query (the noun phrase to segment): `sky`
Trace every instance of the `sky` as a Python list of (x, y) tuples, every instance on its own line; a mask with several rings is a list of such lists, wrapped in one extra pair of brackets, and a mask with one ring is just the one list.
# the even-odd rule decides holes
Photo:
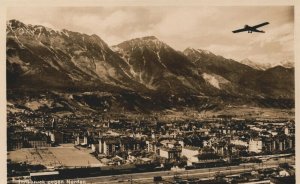
[[(89, 34), (96, 34), (104, 40), (109, 45), (114, 45), (130, 39), (146, 36), (155, 36), (162, 41), (177, 50), (182, 51), (188, 47), (210, 51), (216, 54), (239, 61), (247, 58), (258, 63), (275, 65), (283, 61), (287, 61), (294, 62), (294, 8), (291, 6), (154, 6), (150, 7), (138, 6), (119, 7), (115, 6), (106, 6), (104, 7), (9, 7), (7, 11), (7, 20), (16, 19), (27, 24), (42, 25), (58, 30), (64, 29)], [(245, 24), (252, 26), (266, 21), (270, 22), (270, 24), (261, 28), (267, 33), (243, 33), (233, 34), (232, 30), (243, 28)]]

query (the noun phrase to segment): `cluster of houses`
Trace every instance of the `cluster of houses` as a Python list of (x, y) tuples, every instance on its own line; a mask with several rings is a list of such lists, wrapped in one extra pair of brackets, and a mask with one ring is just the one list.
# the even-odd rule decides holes
[(72, 143), (76, 146), (85, 147), (92, 150), (95, 156), (100, 159), (103, 163), (118, 164), (140, 161), (147, 162), (151, 162), (155, 160), (185, 160), (187, 165), (191, 165), (204, 160), (223, 159), (227, 158), (254, 155), (284, 153), (293, 153), (295, 149), (295, 123), (289, 120), (271, 121), (252, 121), (241, 119), (232, 119), (217, 118), (203, 121), (165, 122), (135, 122), (123, 120), (108, 120), (101, 123), (87, 126), (83, 124), (79, 126), (60, 126), (53, 120), (49, 127), (38, 128), (33, 126), (21, 126), (15, 125), (9, 126), (8, 135), (8, 150), (14, 150), (26, 147), (40, 147), (55, 146), (66, 143)]

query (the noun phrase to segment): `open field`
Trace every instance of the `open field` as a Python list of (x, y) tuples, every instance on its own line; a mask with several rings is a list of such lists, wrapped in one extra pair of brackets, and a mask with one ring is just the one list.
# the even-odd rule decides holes
[(277, 119), (294, 119), (295, 115), (295, 110), (293, 109), (289, 109), (267, 108), (255, 107), (243, 106), (227, 106), (222, 109), (216, 110), (208, 110), (200, 112), (193, 110), (188, 109), (184, 111), (178, 111), (177, 109), (167, 110), (160, 114), (164, 115), (159, 119), (167, 121), (172, 120), (183, 120), (188, 119), (201, 120), (203, 119), (216, 117), (220, 115), (226, 115), (239, 118), (252, 118), (272, 120)]
[(15, 162), (26, 162), (29, 164), (35, 165), (40, 164), (45, 166), (49, 168), (62, 166), (66, 167), (95, 166), (101, 166), (102, 164), (95, 158), (90, 154), (91, 150), (83, 149), (80, 150), (76, 148), (72, 147), (60, 146), (62, 147), (57, 147), (41, 148), (37, 149), (33, 148), (26, 148), (14, 151), (8, 152), (8, 158)]
[(229, 106), (218, 112), (218, 114), (225, 114), (234, 116), (239, 117), (250, 118), (269, 119), (289, 119), (294, 118), (295, 114), (295, 113), (294, 109), (288, 109), (268, 108), (252, 107), (244, 106)]

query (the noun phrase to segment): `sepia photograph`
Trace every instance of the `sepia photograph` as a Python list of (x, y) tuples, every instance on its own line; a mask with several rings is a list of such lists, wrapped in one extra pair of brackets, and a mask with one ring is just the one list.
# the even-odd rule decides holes
[(117, 183), (132, 184), (283, 184), (296, 184), (295, 141), (295, 47), (295, 25), (294, 6), (281, 5), (271, 6), (215, 6), (211, 5), (183, 6), (115, 6), (11, 6), (6, 8), (6, 128), (6, 167), (7, 183), (16, 184), (91, 184), (113, 184)]

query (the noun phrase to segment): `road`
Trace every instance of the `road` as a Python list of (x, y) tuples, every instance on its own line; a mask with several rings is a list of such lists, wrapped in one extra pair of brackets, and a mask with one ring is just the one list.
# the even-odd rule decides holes
[(79, 179), (81, 181), (85, 181), (85, 183), (101, 184), (112, 183), (142, 183), (144, 184), (149, 183), (153, 183), (153, 176), (161, 176), (165, 180), (169, 180), (175, 176), (173, 175), (178, 175), (184, 178), (209, 178), (214, 176), (218, 172), (222, 173), (226, 175), (244, 173), (242, 172), (256, 170), (264, 168), (272, 168), (276, 167), (281, 163), (287, 162), (292, 165), (296, 163), (294, 159), (284, 159), (272, 160), (272, 159), (259, 164), (253, 164), (255, 163), (247, 164), (243, 164), (238, 166), (222, 167), (213, 168), (207, 169), (198, 169), (183, 171), (185, 170), (171, 171), (150, 172), (142, 173), (125, 174), (121, 175), (107, 176), (93, 177), (89, 178)]

